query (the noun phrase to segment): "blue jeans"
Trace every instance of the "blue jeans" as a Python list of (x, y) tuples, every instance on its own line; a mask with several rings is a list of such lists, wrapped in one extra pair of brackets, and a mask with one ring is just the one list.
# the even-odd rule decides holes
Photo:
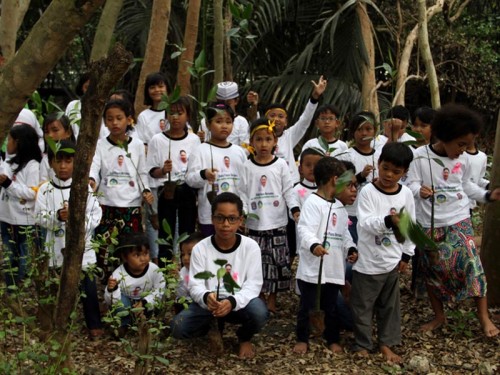
[[(222, 319), (226, 322), (237, 324), (241, 324), (236, 333), (240, 343), (250, 341), (254, 334), (259, 333), (266, 323), (269, 317), (269, 313), (265, 304), (260, 298), (254, 298), (249, 302), (245, 308), (236, 311), (232, 311)], [(214, 319), (212, 312), (193, 302), (190, 304), (188, 309), (184, 310), (174, 317), (171, 323), (172, 336), (178, 339), (182, 339), (198, 337), (206, 335), (209, 330), (211, 320)]]

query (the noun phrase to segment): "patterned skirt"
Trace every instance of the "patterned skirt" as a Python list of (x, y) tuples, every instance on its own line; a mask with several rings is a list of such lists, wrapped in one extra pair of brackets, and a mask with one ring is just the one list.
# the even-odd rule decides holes
[[(432, 254), (426, 251), (421, 252), (422, 263), (424, 275), (427, 285), (431, 287), (437, 297), (441, 297), (443, 301), (454, 300), (458, 301), (473, 297), (484, 297), (486, 294), (487, 286), (485, 273), (478, 255), (474, 241), (472, 224), (469, 218), (449, 226), (435, 229), (434, 237), (441, 242), (437, 242), (439, 250), (438, 252), (439, 258), (437, 261), (433, 259)], [(430, 236), (431, 229), (426, 227), (426, 233)]]
[(291, 271), (289, 250), (287, 242), (287, 237), (286, 226), (275, 229), (262, 231), (249, 230), (249, 237), (253, 239), (258, 243), (261, 250), (262, 264), (264, 282), (261, 293), (273, 293), (286, 291), (290, 290), (291, 282)]

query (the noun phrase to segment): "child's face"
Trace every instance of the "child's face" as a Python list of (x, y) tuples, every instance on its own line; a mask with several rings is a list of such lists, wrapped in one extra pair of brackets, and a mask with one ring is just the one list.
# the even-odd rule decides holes
[(273, 153), (273, 150), (277, 143), (277, 139), (273, 133), (269, 133), (267, 129), (261, 129), (256, 131), (253, 135), (251, 139), (251, 144), (255, 149), (256, 156), (260, 158), (265, 158), (272, 157)]
[(188, 120), (188, 115), (184, 107), (182, 106), (176, 105), (178, 106), (172, 106), (170, 110), (170, 112), (167, 117), (170, 124), (170, 127), (171, 131), (181, 131), (185, 129), (186, 124)]
[(345, 187), (341, 192), (337, 194), (337, 198), (345, 205), (352, 205), (354, 202), (357, 196), (357, 181), (355, 176), (353, 176), (351, 182), (347, 185)]
[(319, 130), (320, 134), (324, 137), (330, 137), (334, 136), (338, 128), (339, 122), (335, 114), (328, 110), (319, 114), (318, 118), (316, 119), (315, 124)]
[(120, 108), (112, 107), (114, 108), (110, 108), (106, 111), (105, 118), (105, 123), (110, 132), (111, 136), (115, 138), (119, 138), (125, 135), (127, 130), (127, 126), (131, 123), (131, 117), (127, 117), (124, 111)]
[(229, 99), (224, 101), (225, 104), (230, 107), (233, 111), (234, 112), (236, 111), (236, 107), (239, 101), (239, 98), (232, 98), (234, 99)]
[(299, 168), (299, 172), (302, 174), (303, 178), (311, 182), (315, 182), (314, 172), (314, 168), (318, 162), (318, 161), (322, 159), (322, 156), (318, 155), (307, 155), (300, 159), (301, 160)]
[(418, 143), (422, 145), (425, 145), (430, 143), (431, 133), (431, 125), (427, 123), (422, 122), (417, 116), (412, 126), (412, 130), (413, 132), (421, 134), (423, 138), (421, 139), (417, 139)]
[(44, 132), (45, 139), (49, 138), (49, 137), (56, 142), (61, 140), (68, 139), (72, 136), (69, 130), (64, 129), (64, 127), (60, 121), (58, 120), (57, 120), (50, 123), (45, 127)]
[(149, 265), (150, 259), (149, 250), (144, 246), (142, 246), (141, 249), (135, 249), (124, 256), (123, 262), (126, 263), (130, 272), (135, 275), (140, 275), (145, 269)]
[(7, 153), (11, 155), (13, 155), (17, 153), (17, 142), (9, 133), (8, 137), (7, 146)]
[(462, 153), (466, 151), (467, 147), (470, 143), (474, 141), (475, 135), (471, 133), (454, 139), (448, 142), (442, 142), (446, 153), (449, 158), (454, 159), (458, 158)]
[(378, 167), (379, 165), (379, 173), (378, 184), (382, 189), (387, 190), (393, 189), (397, 187), (398, 183), (401, 178), (408, 170), (402, 167), (396, 166), (392, 163), (387, 161), (380, 161)]
[(274, 120), (275, 122), (275, 126), (274, 130), (277, 137), (280, 137), (283, 133), (288, 123), (287, 114), (283, 109), (279, 108), (273, 108), (275, 109), (270, 109), (266, 114), (266, 118), (269, 120)]
[(375, 129), (374, 125), (369, 122), (363, 122), (357, 129), (354, 133), (354, 140), (356, 145), (359, 146), (363, 146), (370, 145), (375, 135)]
[(209, 129), (211, 133), (211, 139), (217, 141), (221, 142), (226, 141), (227, 137), (231, 134), (233, 127), (233, 120), (228, 112), (220, 110), (211, 120), (208, 125)]
[(54, 171), (56, 176), (62, 181), (66, 181), (72, 177), (74, 157), (67, 155), (62, 155), (52, 158), (50, 165)]
[(237, 205), (233, 203), (226, 202), (224, 203), (219, 203), (216, 208), (212, 217), (212, 221), (215, 229), (215, 235), (216, 239), (224, 241), (230, 240), (234, 238), (237, 231), (239, 227), (242, 223), (243, 218), (238, 211)]
[(148, 93), (154, 105), (156, 105), (160, 103), (162, 99), (162, 95), (166, 94), (167, 92), (167, 88), (165, 82), (161, 82), (156, 84), (149, 86), (148, 91)]
[(182, 266), (187, 267), (185, 268), (189, 270), (191, 254), (193, 248), (196, 243), (186, 243), (182, 245), (181, 250), (181, 258)]

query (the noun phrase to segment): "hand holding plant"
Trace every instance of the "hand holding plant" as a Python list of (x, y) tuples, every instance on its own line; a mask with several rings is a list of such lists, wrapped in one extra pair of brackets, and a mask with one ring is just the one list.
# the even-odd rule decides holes
[(154, 203), (154, 198), (153, 194), (149, 191), (144, 191), (143, 194), (143, 199), (148, 205), (152, 205), (153, 201)]
[(173, 164), (172, 165), (172, 160), (168, 159), (169, 160), (165, 160), (163, 166), (161, 170), (163, 175), (167, 175), (166, 174), (171, 172)]
[(434, 193), (433, 189), (431, 187), (423, 185), (424, 186), (421, 186), (419, 194), (422, 199), (427, 199), (431, 197)]
[(208, 182), (211, 184), (215, 182), (217, 175), (218, 169), (214, 168), (208, 168), (206, 169), (205, 170), (205, 176)]
[(329, 254), (327, 250), (321, 245), (317, 245), (314, 249), (313, 251), (313, 255), (320, 257), (324, 256), (322, 255), (327, 255)]

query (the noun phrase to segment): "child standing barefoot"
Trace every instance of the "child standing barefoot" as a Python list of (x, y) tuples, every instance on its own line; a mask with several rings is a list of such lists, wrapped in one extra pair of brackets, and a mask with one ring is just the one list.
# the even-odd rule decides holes
[[(408, 176), (408, 185), (415, 196), (419, 223), (431, 234), (431, 198), (435, 200), (434, 225), (435, 227), (433, 237), (439, 246), (438, 259), (431, 258), (427, 252), (422, 251), (423, 270), (430, 302), (435, 315), (434, 319), (420, 328), (425, 331), (436, 329), (446, 322), (443, 302), (452, 298), (456, 300), (474, 298), (477, 306), (479, 321), (486, 337), (498, 336), (499, 330), (490, 320), (487, 306), (486, 287), (486, 276), (476, 249), (470, 217), (469, 199), (473, 199), (483, 203), (500, 200), (500, 187), (488, 192), (471, 181), (472, 170), (469, 158), (465, 152), (468, 145), (472, 143), (475, 137), (480, 131), (482, 121), (478, 115), (463, 106), (448, 104), (438, 110), (431, 125), (436, 140), (434, 144), (418, 148)], [(431, 159), (440, 159), (439, 164)]]
[[(287, 231), (288, 213), (287, 206), (290, 207), (295, 221), (298, 220), (300, 210), (297, 198), (293, 193), (293, 188), (287, 163), (273, 154), (277, 139), (274, 129), (274, 121), (261, 118), (252, 123), (250, 134), (250, 141), (255, 153), (244, 163), (240, 184), (240, 192), (248, 214), (253, 214), (247, 218), (245, 225), (249, 230), (249, 236), (259, 243), (262, 253), (262, 262), (264, 281), (261, 295), (267, 294), (268, 309), (272, 312), (276, 312), (276, 294), (290, 289), (291, 275), (290, 256), (287, 241)], [(258, 215), (258, 220), (254, 215)]]

